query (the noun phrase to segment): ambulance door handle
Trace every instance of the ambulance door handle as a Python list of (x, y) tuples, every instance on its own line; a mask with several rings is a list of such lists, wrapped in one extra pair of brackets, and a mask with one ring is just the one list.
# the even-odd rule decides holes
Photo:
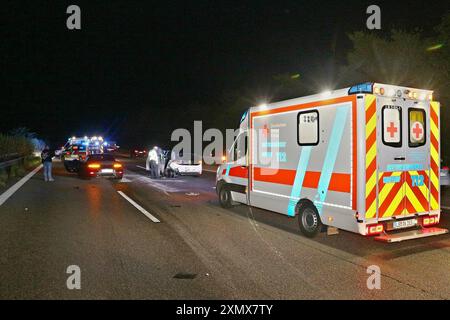
[(403, 160), (403, 161), (407, 159), (404, 157), (395, 157), (394, 160), (399, 160), (397, 161)]

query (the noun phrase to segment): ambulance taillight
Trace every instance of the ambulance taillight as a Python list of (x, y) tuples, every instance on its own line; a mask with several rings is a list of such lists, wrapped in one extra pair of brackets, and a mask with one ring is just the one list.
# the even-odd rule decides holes
[(439, 223), (439, 219), (438, 216), (424, 216), (422, 221), (422, 225), (425, 227), (427, 227), (435, 225)]
[(369, 236), (379, 235), (379, 234), (383, 233), (384, 229), (384, 225), (382, 224), (371, 224), (373, 225), (368, 225), (366, 228), (366, 235)]

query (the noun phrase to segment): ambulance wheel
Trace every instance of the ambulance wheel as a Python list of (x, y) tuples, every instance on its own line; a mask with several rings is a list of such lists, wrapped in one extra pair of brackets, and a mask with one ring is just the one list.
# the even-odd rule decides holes
[(320, 216), (316, 208), (311, 202), (305, 201), (298, 204), (298, 216), (299, 226), (302, 234), (309, 238), (313, 238), (320, 232), (321, 228), (321, 223)]
[(225, 187), (221, 187), (219, 193), (219, 200), (220, 204), (222, 207), (227, 209), (232, 207), (232, 205), (231, 192)]

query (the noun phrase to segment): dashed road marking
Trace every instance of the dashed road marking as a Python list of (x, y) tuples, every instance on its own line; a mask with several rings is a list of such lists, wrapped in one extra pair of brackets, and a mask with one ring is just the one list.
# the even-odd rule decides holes
[(130, 203), (137, 209), (151, 220), (152, 222), (156, 223), (160, 223), (160, 221), (141, 206), (138, 204), (124, 193), (121, 191), (117, 191), (118, 193)]

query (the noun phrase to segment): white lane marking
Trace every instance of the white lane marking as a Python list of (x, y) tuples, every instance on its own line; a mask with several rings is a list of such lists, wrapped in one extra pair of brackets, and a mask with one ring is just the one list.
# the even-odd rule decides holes
[(136, 167), (143, 169), (147, 171), (147, 168), (139, 165), (136, 165)]
[(450, 207), (445, 206), (441, 206), (441, 209), (450, 210)]
[(124, 193), (122, 191), (118, 191), (118, 193), (130, 203), (137, 209), (146, 216), (153, 222), (156, 223), (160, 223), (160, 221), (141, 206), (135, 202), (135, 201), (130, 198)]
[(132, 181), (124, 177), (118, 182), (124, 183), (128, 183), (132, 182)]
[(41, 164), (31, 172), (24, 177), (14, 185), (11, 187), (0, 196), (0, 206), (2, 205), (17, 191), (29, 180), (44, 166)]

